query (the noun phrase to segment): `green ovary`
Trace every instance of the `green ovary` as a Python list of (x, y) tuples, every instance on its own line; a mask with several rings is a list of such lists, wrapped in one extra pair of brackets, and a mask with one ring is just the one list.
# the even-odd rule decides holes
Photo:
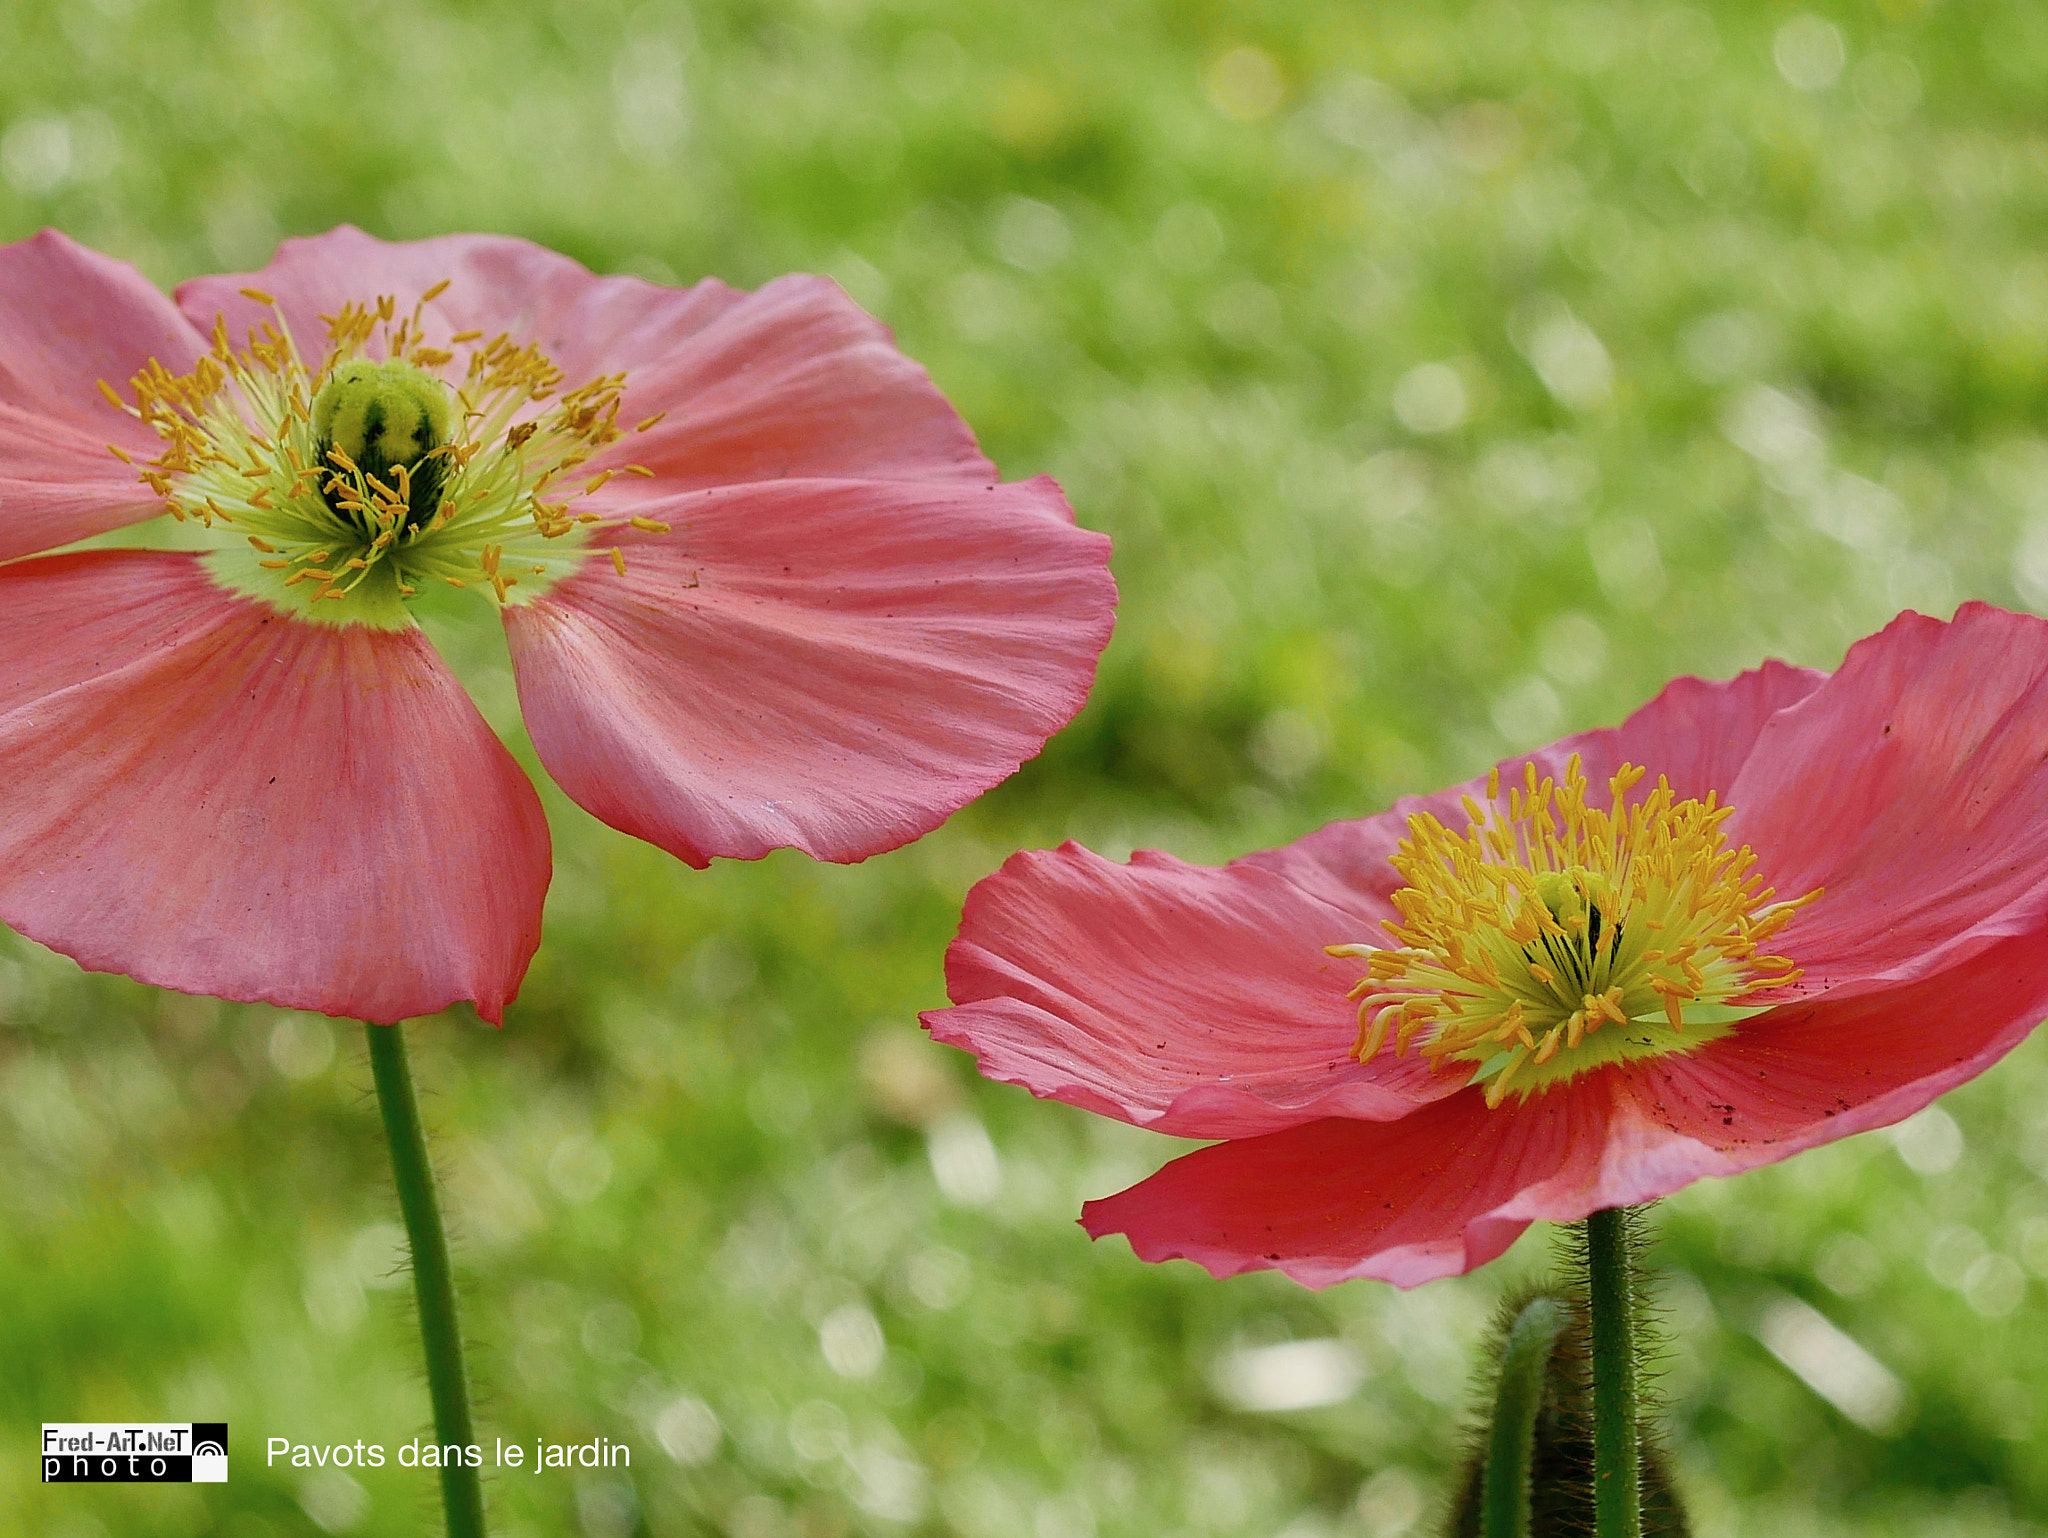
[[(393, 298), (343, 305), (328, 321), (328, 361), (316, 371), (305, 364), (282, 319), (252, 329), (247, 349), (236, 349), (218, 322), (213, 346), (188, 374), (174, 375), (153, 360), (132, 378), (136, 416), (158, 434), (164, 449), (137, 472), (175, 517), (211, 530), (221, 545), (204, 556), (206, 569), (220, 585), (308, 622), (401, 629), (413, 624), (406, 605), (428, 583), (482, 591), (500, 606), (528, 603), (580, 568), (601, 515), (571, 508), (614, 473), (576, 474), (592, 456), (624, 436), (616, 421), (625, 376), (608, 374), (564, 393), (560, 373), (536, 347), (465, 331), (449, 338), (450, 347), (469, 347), (465, 364), (450, 375), (457, 353), (427, 343), (423, 313), (442, 286), (428, 290), (409, 317), (399, 318)], [(642, 530), (668, 532), (655, 520), (633, 519)]]
[[(446, 477), (446, 459), (433, 453), (449, 442), (453, 415), (448, 391), (440, 381), (408, 362), (358, 360), (338, 366), (320, 390), (313, 407), (314, 444), (323, 465), (337, 449), (361, 471), (395, 493), (402, 492), (408, 508), (407, 527), (417, 527), (435, 512)], [(323, 492), (331, 508), (344, 511), (334, 489)]]

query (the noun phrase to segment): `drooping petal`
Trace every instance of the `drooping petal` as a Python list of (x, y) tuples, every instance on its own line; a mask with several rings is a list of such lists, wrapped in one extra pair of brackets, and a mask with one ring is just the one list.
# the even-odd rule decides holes
[(155, 515), (162, 504), (107, 447), (115, 443), (137, 460), (149, 459), (160, 447), (153, 432), (106, 400), (97, 385), (102, 379), (120, 391), (151, 356), (174, 371), (187, 370), (206, 345), (169, 300), (129, 265), (87, 249), (48, 229), (31, 239), (0, 247), (0, 562), (43, 551)]
[(814, 481), (754, 484), (675, 498), (653, 510), (674, 532), (625, 542), (625, 576), (600, 559), (543, 596), (505, 611), (524, 715), (541, 760), (569, 794), (603, 820), (701, 867), (712, 856), (752, 857), (789, 845), (826, 860), (854, 861), (912, 840), (1012, 772), (1081, 707), (1112, 623), (1114, 587), (1106, 568), (1108, 539), (1070, 524), (1058, 487), (1046, 479), (1006, 486)]
[(947, 953), (948, 994), (956, 1006), (923, 1016), (935, 1039), (973, 1051), (984, 1076), (1156, 1130), (1194, 1137), (1246, 1137), (1334, 1115), (1387, 1121), (1453, 1091), (1468, 1075), (1433, 1075), (1418, 1055), (1398, 1060), (1389, 1049), (1366, 1066), (1354, 1058), (1355, 1014), (1344, 995), (1363, 967), (1325, 955), (1322, 947), (1345, 933), (1348, 917), (1281, 879), (1253, 867), (1204, 868), (1147, 852), (1120, 866), (1071, 843), (1058, 850), (1018, 854), (969, 893), (960, 934)]
[(1801, 703), (1768, 723), (1725, 798), (1737, 809), (1729, 833), (1757, 849), (1761, 871), (1783, 897), (1824, 887), (1825, 897), (1798, 915), (1777, 944), (1808, 973), (1793, 992), (1866, 991), (1947, 972), (2004, 936), (2026, 933), (2048, 923), (2048, 621), (1969, 603), (1948, 624), (1911, 613), (1851, 648), (1841, 668)]
[(433, 1012), (463, 998), (496, 1021), (535, 949), (550, 857), (544, 817), (531, 786), (419, 632), (304, 624), (214, 587), (191, 556), (97, 551), (0, 567), (0, 653), (10, 660), (0, 691), (0, 920), (82, 963), (171, 988), (385, 1022)]
[[(383, 242), (345, 225), (320, 236), (286, 241), (261, 273), (196, 279), (176, 291), (180, 305), (203, 328), (221, 313), (236, 336), (269, 314), (239, 291), (251, 286), (274, 296), (303, 348), (316, 348), (338, 306), (393, 294), (403, 312), (436, 283), (449, 283), (423, 316), (433, 341), (471, 330), (539, 345), (574, 388), (604, 374), (628, 375), (621, 421), (631, 424), (666, 411), (665, 421), (607, 451), (592, 467), (636, 463), (658, 472), (658, 492), (742, 481), (824, 476), (981, 481), (994, 478), (971, 433), (918, 365), (895, 350), (889, 330), (860, 310), (829, 279), (793, 274), (746, 294), (711, 279), (681, 290), (626, 276), (598, 277), (570, 259), (510, 236), (457, 235), (409, 243)], [(637, 483), (620, 481), (613, 495), (631, 493)]]
[(1584, 1183), (1600, 1149), (1608, 1108), (1605, 1094), (1553, 1093), (1520, 1112), (1487, 1111), (1482, 1093), (1470, 1090), (1433, 1102), (1394, 1122), (1324, 1119), (1267, 1135), (1221, 1143), (1184, 1156), (1132, 1188), (1084, 1206), (1081, 1224), (1095, 1237), (1122, 1232), (1145, 1261), (1188, 1258), (1220, 1278), (1255, 1269), (1277, 1269), (1311, 1288), (1367, 1276), (1405, 1287), (1470, 1270), (1504, 1253), (1535, 1215), (1517, 1210), (1520, 1193), (1536, 1183)]
[[(1568, 758), (1578, 752), (1601, 805), (1605, 805), (1605, 780), (1627, 762), (1669, 779), (1678, 798), (1702, 798), (1717, 790), (1722, 801), (1769, 720), (1811, 694), (1826, 675), (1774, 661), (1724, 682), (1679, 677), (1619, 726), (1581, 733), (1501, 763), (1503, 780), (1516, 784), (1531, 761), (1541, 775), (1562, 777)], [(1463, 797), (1484, 795), (1486, 775), (1442, 791), (1403, 798), (1375, 817), (1337, 822), (1281, 848), (1247, 856), (1240, 862), (1277, 872), (1325, 901), (1356, 913), (1360, 940), (1380, 935), (1379, 922), (1394, 915), (1390, 897), (1403, 883), (1390, 862), (1412, 816), (1427, 812), (1455, 830), (1466, 826)]]

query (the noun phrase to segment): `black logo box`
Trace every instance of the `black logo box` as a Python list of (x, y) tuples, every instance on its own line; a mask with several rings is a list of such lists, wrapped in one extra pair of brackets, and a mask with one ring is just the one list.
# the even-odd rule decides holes
[[(42, 1456), (43, 1482), (193, 1482), (192, 1454), (117, 1453), (63, 1453)], [(227, 1423), (192, 1423), (191, 1447), (216, 1446), (224, 1456), (227, 1448)]]

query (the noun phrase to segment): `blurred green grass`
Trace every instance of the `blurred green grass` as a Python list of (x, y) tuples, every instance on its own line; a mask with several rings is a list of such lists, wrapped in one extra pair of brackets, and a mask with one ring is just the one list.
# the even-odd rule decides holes
[[(390, 237), (472, 228), (523, 233), (605, 269), (753, 284), (792, 267), (831, 272), (927, 363), (1012, 478), (1049, 470), (1116, 545), (1123, 611), (1091, 705), (1036, 764), (920, 846), (846, 870), (784, 857), (695, 875), (548, 796), (559, 848), (544, 951), (502, 1034), (450, 1017), (415, 1032), (459, 1235), (486, 1437), (626, 1442), (632, 1471), (494, 1479), (499, 1528), (517, 1533), (1322, 1538), (1425, 1532), (1459, 1445), (1468, 1349), (1502, 1288), (1545, 1261), (1540, 1230), (1497, 1267), (1406, 1295), (1365, 1283), (1314, 1296), (1268, 1276), (1221, 1283), (1084, 1241), (1073, 1213), (1168, 1156), (1168, 1143), (986, 1085), (915, 1034), (964, 890), (1012, 848), (1066, 838), (1219, 860), (1458, 777), (1567, 729), (1615, 720), (1679, 672), (1726, 674), (1773, 654), (1824, 667), (1903, 605), (2048, 604), (2048, 137), (2048, 18), (2029, 4), (1402, 4), (957, 6), (856, 0), (679, 5), (32, 0), (0, 12), (0, 239), (53, 223), (164, 281), (262, 263), (277, 237), (351, 220)], [(40, 1537), (422, 1531), (432, 1487), (416, 1472), (265, 1469), (263, 1438), (402, 1445), (427, 1427), (366, 1065), (351, 1027), (148, 992), (0, 935), (0, 1409), (0, 1528)], [(1673, 1441), (1703, 1535), (2048, 1533), (2048, 1053), (2035, 1043), (1898, 1134), (1871, 1134), (1663, 1205)], [(236, 1478), (224, 1488), (42, 1487), (27, 1449), (42, 1419), (227, 1418)], [(1774, 1357), (1800, 1300), (1865, 1346), (1901, 1386), (1894, 1412), (1850, 1421)], [(1326, 1408), (1257, 1412), (1255, 1350), (1293, 1340), (1357, 1391)], [(498, 724), (517, 737), (501, 645), (477, 614), (431, 620)]]

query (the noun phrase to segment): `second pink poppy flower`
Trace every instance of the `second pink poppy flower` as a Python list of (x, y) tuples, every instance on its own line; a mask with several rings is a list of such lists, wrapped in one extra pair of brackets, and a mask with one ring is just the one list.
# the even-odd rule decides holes
[(1143, 1259), (1191, 1258), (1219, 1276), (1272, 1267), (1313, 1286), (1364, 1276), (1406, 1285), (1465, 1271), (1498, 1255), (1534, 1220), (1571, 1221), (1902, 1119), (1998, 1060), (2048, 1012), (2048, 623), (1972, 603), (1947, 624), (1911, 613), (1854, 646), (1833, 676), (1773, 663), (1725, 683), (1680, 678), (1618, 728), (1584, 733), (1504, 763), (1493, 774), (1211, 869), (1146, 851), (1119, 865), (1077, 846), (1018, 855), (972, 891), (946, 967), (952, 1006), (924, 1017), (935, 1038), (972, 1050), (983, 1074), (1135, 1125), (1216, 1143), (1083, 1210), (1091, 1234), (1124, 1233)]

